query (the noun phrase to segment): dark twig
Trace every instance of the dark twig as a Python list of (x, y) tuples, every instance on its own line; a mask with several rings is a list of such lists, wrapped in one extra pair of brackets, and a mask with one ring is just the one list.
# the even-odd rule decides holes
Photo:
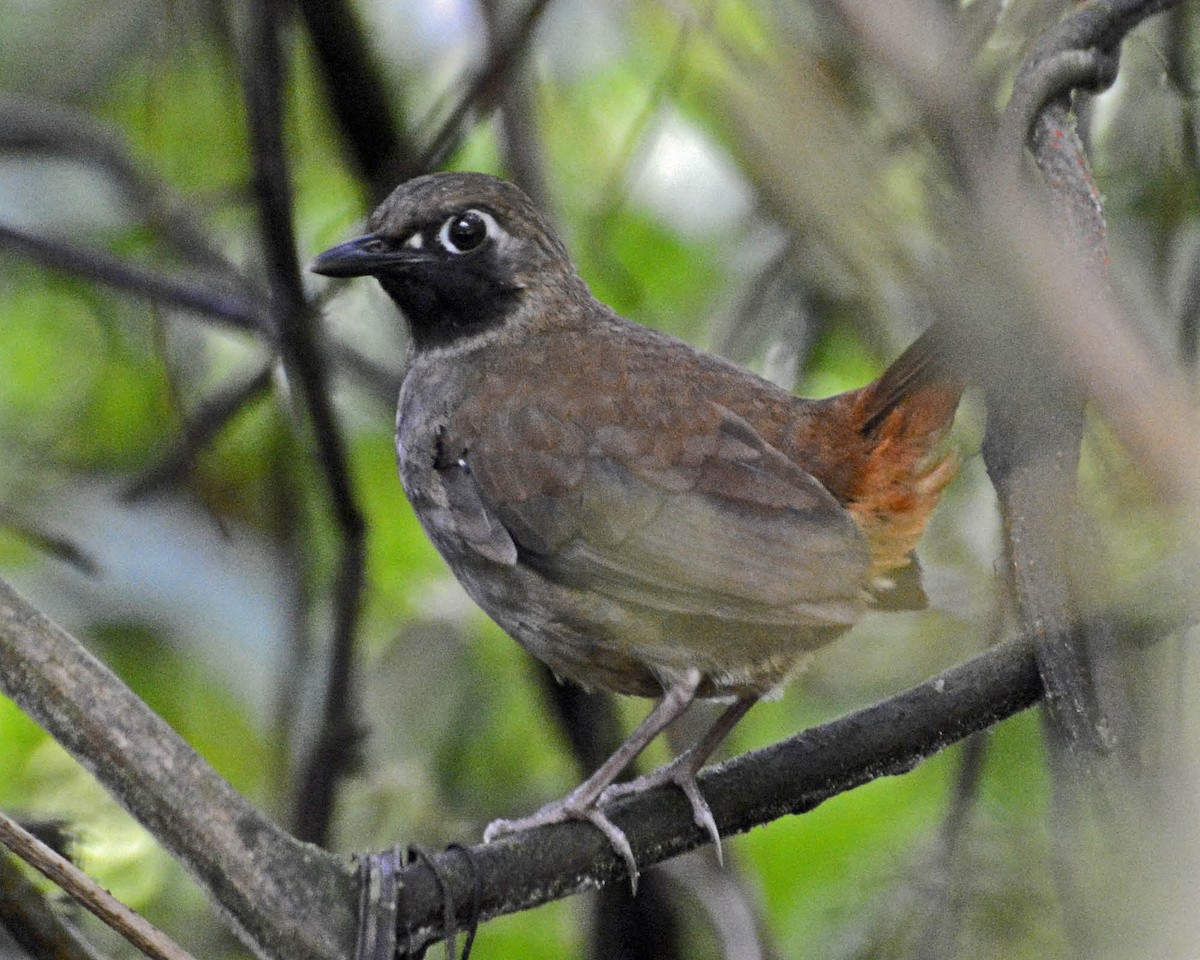
[(664, 65), (658, 72), (620, 146), (614, 153), (616, 159), (603, 186), (596, 192), (603, 204), (590, 219), (584, 242), (589, 253), (610, 279), (618, 281), (627, 294), (641, 298), (641, 279), (612, 251), (611, 238), (619, 217), (629, 198), (628, 186), (635, 163), (642, 161), (654, 141), (647, 133), (655, 118), (661, 116), (662, 106), (680, 86), (689, 44), (694, 34), (694, 23), (685, 19), (676, 33)]
[[(700, 775), (700, 783), (722, 833), (727, 836), (790, 813), (805, 813), (831, 797), (882, 776), (904, 773), (947, 746), (1036, 703), (1042, 691), (1030, 645), (1024, 640), (1006, 643), (886, 701), (798, 735), (782, 743), (735, 758)], [(480, 920), (532, 907), (624, 876), (624, 864), (599, 833), (582, 824), (569, 823), (534, 830), (493, 843), (470, 848), (472, 863), (482, 882)], [(639, 863), (646, 867), (706, 843), (706, 835), (692, 820), (690, 808), (679, 792), (665, 787), (626, 799), (611, 806), (614, 821), (625, 830)], [(416, 951), (445, 934), (443, 893), (425, 868), (412, 868), (399, 877), (405, 891), (401, 929), (411, 931)], [(473, 879), (459, 858), (442, 853), (436, 858), (458, 904), (468, 900)]]
[(315, 743), (298, 780), (294, 818), (299, 838), (322, 844), (326, 838), (338, 783), (353, 765), (359, 734), (352, 683), (353, 646), (361, 598), (364, 557), (364, 522), (356, 502), (344, 447), (333, 413), (325, 367), (313, 328), (313, 318), (303, 296), (291, 216), (291, 191), (283, 140), (284, 66), (279, 34), (285, 7), (284, 0), (264, 0), (254, 8), (246, 51), (244, 89), (248, 108), (253, 169), (253, 186), (259, 214), (261, 243), (273, 307), (280, 331), (280, 348), (285, 368), (300, 392), (311, 423), (318, 457), (343, 545), (334, 590), (334, 625), (321, 725)]
[(332, 112), (347, 145), (352, 162), (368, 186), (374, 202), (378, 202), (399, 182), (419, 172), (414, 162), (415, 152), (404, 133), (406, 126), (400, 101), (392, 97), (352, 5), (344, 0), (295, 0), (312, 42)]
[(191, 264), (234, 284), (241, 282), (237, 271), (200, 229), (194, 209), (175, 198), (166, 187), (137, 163), (112, 131), (87, 116), (59, 106), (9, 95), (0, 95), (0, 152), (48, 154), (70, 157), (101, 171), (122, 193), (133, 210)]
[[(539, 210), (550, 212), (551, 200), (547, 186), (535, 105), (529, 80), (530, 71), (520, 62), (510, 67), (506, 82), (499, 84), (497, 100), (501, 115), (500, 135), (504, 165), (510, 179), (524, 190)], [(503, 60), (507, 31), (503, 16), (505, 5), (496, 0), (480, 0), (479, 4), (487, 27), (489, 57), (494, 63)]]
[[(1198, 68), (1192, 55), (1196, 40), (1196, 24), (1195, 11), (1181, 3), (1173, 9), (1162, 33), (1166, 51), (1166, 79), (1175, 94), (1180, 111), (1180, 126), (1183, 166), (1195, 178), (1200, 172), (1200, 144), (1196, 141), (1200, 130), (1196, 99)], [(1196, 365), (1200, 357), (1200, 249), (1194, 249), (1189, 256), (1178, 306), (1179, 327), (1178, 340), (1179, 355), (1185, 369), (1194, 380), (1196, 373)], [(1191, 218), (1185, 217), (1176, 227), (1175, 243), (1184, 240), (1190, 231)]]
[(416, 165), (416, 171), (432, 170), (444, 163), (457, 149), (464, 135), (467, 119), (473, 112), (478, 120), (483, 118), (495, 107), (501, 85), (512, 68), (521, 60), (531, 40), (535, 29), (549, 4), (549, 0), (531, 0), (528, 8), (502, 43), (498, 45), (485, 66), (471, 79), (459, 100), (442, 123)]
[(191, 956), (163, 933), (101, 887), (72, 863), (4, 814), (0, 812), (0, 843), (53, 881), (79, 903), (146, 955), (157, 960), (194, 960)]
[(36, 548), (70, 565), (85, 576), (98, 576), (101, 569), (95, 558), (74, 541), (63, 535), (46, 529), (34, 522), (13, 512), (5, 507), (0, 507), (0, 528), (4, 528)]
[(354, 377), (367, 391), (370, 396), (393, 407), (398, 396), (403, 377), (402, 373), (399, 369), (382, 364), (374, 358), (365, 356), (361, 351), (349, 344), (333, 341), (328, 345), (328, 353), (337, 365), (339, 372), (344, 372)]
[(248, 378), (225, 387), (204, 401), (182, 426), (179, 438), (170, 450), (153, 466), (125, 487), (121, 497), (127, 501), (134, 501), (145, 497), (178, 480), (189, 470), (199, 451), (209, 444), (222, 429), (251, 402), (267, 391), (275, 365), (269, 362)]
[(189, 283), (121, 260), (108, 254), (82, 248), (65, 242), (38, 236), (11, 226), (0, 224), (0, 246), (35, 260), (49, 268), (99, 282), (162, 303), (192, 311), (231, 327), (261, 334), (269, 342), (274, 340), (264, 311), (238, 293), (213, 288), (211, 283)]
[(1180, 359), (1185, 369), (1191, 377), (1195, 378), (1197, 360), (1200, 360), (1200, 250), (1196, 250), (1190, 258), (1183, 283), (1178, 310), (1179, 316), (1179, 326), (1178, 343)]
[(964, 882), (968, 875), (965, 866), (967, 859), (964, 850), (971, 814), (977, 802), (979, 786), (987, 752), (988, 733), (981, 732), (966, 740), (961, 754), (948, 812), (938, 836), (933, 890), (920, 912), (922, 920), (912, 957), (922, 960), (947, 960), (957, 955), (957, 933), (961, 925), (961, 913), (965, 898)]

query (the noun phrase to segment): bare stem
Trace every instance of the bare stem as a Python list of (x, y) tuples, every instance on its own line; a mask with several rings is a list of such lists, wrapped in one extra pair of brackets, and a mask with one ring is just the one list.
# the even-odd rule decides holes
[(0, 843), (48, 877), (78, 902), (145, 954), (155, 960), (193, 960), (192, 956), (157, 928), (101, 887), (81, 870), (0, 811)]

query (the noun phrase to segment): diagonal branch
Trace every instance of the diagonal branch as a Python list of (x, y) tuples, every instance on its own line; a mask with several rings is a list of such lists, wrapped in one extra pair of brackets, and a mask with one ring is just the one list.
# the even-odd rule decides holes
[(162, 303), (197, 313), (235, 329), (259, 333), (268, 342), (272, 341), (264, 310), (238, 293), (212, 288), (211, 284), (190, 283), (123, 260), (103, 252), (40, 236), (9, 225), (0, 224), (0, 246), (30, 258), (51, 269), (88, 279)]
[(332, 112), (346, 143), (353, 164), (367, 184), (375, 202), (381, 200), (396, 183), (415, 174), (413, 145), (407, 141), (401, 102), (391, 96), (352, 4), (344, 0), (296, 0), (300, 14), (313, 45)]
[[(235, 791), (166, 724), (76, 641), (0, 580), (0, 688), (95, 776), (189, 871), (257, 955), (278, 960), (338, 960), (352, 953), (357, 931), (355, 877), (346, 862), (289, 837)], [(897, 696), (705, 772), (699, 780), (723, 834), (734, 834), (787, 814), (806, 812), (833, 796), (885, 775), (900, 775), (950, 745), (1036, 703), (1043, 696), (1031, 638), (1025, 637), (1000, 645)], [(433, 858), (433, 867), (410, 867), (400, 873), (399, 942), (418, 948), (444, 935), (446, 892), (459, 909), (451, 924), (457, 926), (534, 906), (623, 877), (623, 863), (599, 833), (581, 824), (559, 824), (466, 850), (454, 849)], [(613, 819), (626, 831), (639, 862), (647, 867), (706, 843), (708, 835), (693, 823), (689, 804), (675, 790), (664, 788), (627, 798), (612, 807)], [(1174, 625), (1144, 617), (1130, 628), (1153, 637)]]
[(416, 171), (434, 170), (445, 162), (459, 147), (465, 134), (467, 118), (474, 112), (484, 117), (495, 107), (499, 88), (511, 69), (522, 60), (531, 41), (535, 29), (549, 4), (549, 0), (531, 0), (527, 9), (517, 22), (506, 40), (493, 46), (493, 52), (485, 65), (472, 79), (456, 104), (451, 110), (417, 163)]
[(194, 211), (135, 160), (122, 141), (110, 129), (86, 115), (58, 105), (18, 96), (0, 94), (0, 152), (12, 154), (46, 154), (72, 158), (99, 171), (118, 189), (141, 219), (193, 265), (235, 284), (242, 281), (238, 271), (221, 253), (213, 239), (203, 232)]
[(0, 843), (37, 869), (141, 951), (155, 960), (194, 960), (191, 956), (170, 938), (108, 892), (67, 859), (6, 815), (0, 812)]
[[(883, 776), (903, 774), (950, 745), (1035, 704), (1042, 693), (1031, 644), (1023, 639), (1002, 644), (901, 694), (761, 750), (742, 755), (703, 773), (698, 780), (722, 833), (730, 836), (785, 815), (805, 813), (832, 797)], [(460, 910), (451, 925), (462, 929), (473, 921), (523, 910), (625, 877), (624, 865), (600, 833), (584, 824), (566, 823), (530, 831), (484, 846), (450, 850), (434, 858), (434, 866), (409, 866), (398, 878), (401, 889), (398, 940), (418, 950), (446, 934), (443, 881)], [(627, 835), (639, 864), (647, 867), (707, 843), (707, 834), (694, 823), (688, 803), (678, 791), (666, 786), (616, 802), (606, 810)], [(473, 905), (473, 886), (480, 883), (481, 898)]]
[(213, 395), (205, 399), (194, 413), (186, 419), (180, 431), (180, 436), (160, 460), (127, 485), (122, 492), (122, 499), (129, 502), (144, 498), (177, 481), (187, 474), (200, 451), (206, 446), (248, 405), (268, 390), (274, 370), (274, 363), (270, 361), (249, 377), (225, 386)]

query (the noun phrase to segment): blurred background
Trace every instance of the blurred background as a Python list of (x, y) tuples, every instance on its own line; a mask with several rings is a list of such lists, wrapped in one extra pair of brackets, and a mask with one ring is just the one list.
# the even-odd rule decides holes
[[(343, 548), (302, 395), (271, 346), (245, 92), (256, 50), (249, 5), (208, 0), (0, 1), (0, 574), (89, 645), (235, 785), (286, 825), (295, 822), (327, 692)], [(866, 383), (929, 322), (938, 261), (956, 242), (953, 167), (920, 105), (844, 7), (731, 0), (553, 0), (363, 0), (285, 5), (283, 122), (299, 261), (361, 231), (364, 215), (399, 179), (436, 167), (488, 170), (516, 179), (554, 218), (595, 294), (627, 316), (731, 357), (804, 395), (824, 395)], [(1138, 915), (1171, 945), (1147, 951), (1140, 926), (1080, 924), (1073, 897), (1118, 897), (1065, 888), (1047, 764), (1038, 717), (1031, 712), (919, 767), (727, 841), (724, 871), (705, 850), (651, 872), (638, 909), (619, 892), (575, 898), (485, 925), (474, 957), (917, 957), (1196, 956), (1192, 929), (1162, 933), (1156, 888), (1139, 886)], [(346, 708), (363, 733), (322, 837), (337, 852), (476, 842), (489, 819), (526, 813), (574, 786), (589, 753), (572, 721), (593, 710), (596, 731), (637, 722), (647, 703), (579, 706), (471, 604), (421, 533), (397, 481), (391, 432), (406, 335), (392, 304), (373, 283), (340, 284), (304, 275), (354, 499), (366, 522), (366, 564)], [(1144, 25), (1125, 46), (1117, 85), (1079, 108), (1107, 215), (1114, 285), (1148, 354), (1187, 380), (1196, 372), (1200, 246), (1196, 120), (1197, 10), (1188, 4)], [(951, 440), (963, 463), (920, 547), (929, 610), (869, 616), (774, 701), (755, 708), (725, 750), (748, 751), (897, 692), (1015, 632), (1001, 588), (1003, 547), (994, 497), (981, 461), (982, 404), (969, 394)], [(82, 866), (200, 957), (240, 956), (240, 947), (171, 859), (11, 703), (0, 697), (0, 809), (67, 821)], [(1080, 500), (1094, 528), (1097, 590), (1161, 563), (1190, 535), (1104, 421), (1093, 417), (1085, 434)], [(1066, 2), (977, 0), (939, 5), (971, 82), (998, 113), (1028, 45), (1073, 6)], [(1195, 749), (1191, 650), (1180, 638), (1143, 650), (1136, 674), (1122, 678), (1152, 710), (1158, 759)], [(81, 921), (114, 957), (131, 949)], [(0, 957), (21, 955), (0, 936)]]

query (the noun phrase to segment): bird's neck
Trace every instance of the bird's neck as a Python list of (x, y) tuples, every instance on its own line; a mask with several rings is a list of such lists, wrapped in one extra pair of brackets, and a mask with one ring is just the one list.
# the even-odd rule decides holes
[(483, 296), (469, 284), (436, 286), (409, 282), (402, 278), (379, 277), (380, 283), (407, 319), (414, 348), (418, 352), (431, 350), (444, 351), (453, 348), (461, 342), (475, 341), (502, 328), (520, 307), (521, 289), (491, 287)]

